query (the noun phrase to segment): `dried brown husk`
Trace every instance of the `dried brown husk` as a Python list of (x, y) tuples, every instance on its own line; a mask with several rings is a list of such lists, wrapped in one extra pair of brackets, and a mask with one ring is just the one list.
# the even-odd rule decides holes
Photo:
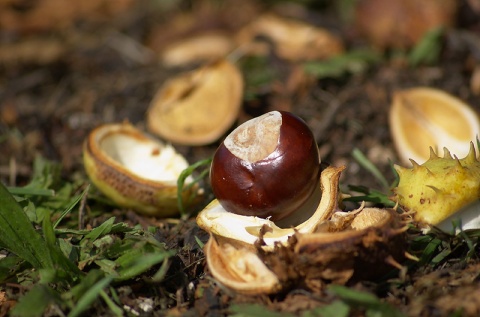
[(243, 95), (243, 79), (240, 71), (235, 64), (223, 59), (197, 69), (191, 72), (182, 74), (166, 82), (154, 97), (147, 114), (147, 123), (150, 131), (171, 142), (186, 145), (202, 145), (212, 143), (222, 136), (231, 126), (237, 118)]
[(392, 209), (366, 208), (362, 207), (349, 213), (340, 212), (336, 214), (335, 220), (324, 223), (319, 232), (308, 234), (296, 233), (290, 240), (290, 244), (286, 246), (278, 244), (272, 252), (259, 252), (260, 256), (264, 262), (277, 276), (283, 285), (288, 286), (302, 287), (319, 295), (327, 284), (334, 283), (343, 285), (355, 280), (376, 278), (399, 266), (397, 260), (402, 259), (405, 248), (405, 232), (407, 228), (406, 224), (410, 221), (406, 216), (402, 216)]
[(384, 274), (393, 269), (393, 265), (398, 267), (398, 260), (403, 259), (405, 247), (405, 233), (409, 219), (402, 218), (394, 209), (363, 208), (355, 215), (350, 224), (340, 227), (334, 226), (329, 228), (334, 232), (322, 232), (306, 235), (295, 235), (297, 241), (294, 245), (295, 263), (306, 288), (319, 293), (327, 283), (345, 284), (352, 280), (379, 278)]

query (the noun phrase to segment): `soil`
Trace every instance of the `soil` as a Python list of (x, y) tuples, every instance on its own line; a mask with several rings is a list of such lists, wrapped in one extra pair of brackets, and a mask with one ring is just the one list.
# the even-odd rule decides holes
[[(13, 1), (9, 4), (0, 4), (0, 17), (14, 11), (17, 23), (0, 23), (0, 119), (1, 148), (0, 175), (2, 182), (10, 186), (22, 186), (30, 179), (34, 159), (38, 154), (62, 164), (62, 175), (67, 180), (86, 178), (82, 160), (82, 144), (89, 131), (101, 124), (127, 120), (146, 132), (145, 114), (157, 89), (170, 77), (192, 67), (168, 68), (158, 62), (159, 50), (172, 40), (203, 29), (220, 28), (231, 31), (250, 20), (253, 15), (273, 6), (273, 2), (247, 1), (169, 1), (167, 5), (159, 1), (134, 2), (123, 0), (123, 6), (115, 9), (85, 8), (85, 13), (74, 16), (37, 18), (49, 10), (41, 11), (34, 17), (40, 21), (51, 19), (51, 23), (38, 24), (28, 13), (34, 10), (29, 1)], [(358, 147), (391, 183), (395, 179), (389, 163), (399, 162), (388, 127), (388, 113), (393, 91), (418, 86), (436, 87), (459, 97), (480, 112), (478, 97), (471, 88), (471, 75), (480, 58), (480, 13), (471, 10), (469, 2), (460, 1), (456, 27), (445, 32), (441, 54), (437, 63), (412, 67), (397, 49), (388, 47), (381, 51), (385, 59), (364, 71), (319, 79), (298, 75), (299, 66), (271, 54), (266, 63), (278, 76), (260, 87), (251, 87), (255, 97), (245, 100), (236, 124), (272, 109), (289, 110), (304, 119), (311, 128), (318, 142), (322, 161), (335, 166), (347, 165), (341, 179), (341, 189), (348, 191), (347, 185), (359, 185), (381, 190), (381, 184), (352, 157), (352, 150)], [(157, 310), (144, 315), (211, 316), (227, 315), (229, 305), (243, 303), (258, 303), (277, 311), (297, 313), (331, 303), (335, 298), (331, 295), (317, 296), (298, 289), (282, 295), (249, 297), (236, 294), (216, 284), (206, 269), (204, 256), (195, 239), (206, 242), (208, 235), (196, 226), (194, 216), (187, 220), (147, 218), (125, 209), (109, 208), (106, 213), (116, 215), (118, 220), (135, 224), (159, 226), (157, 237), (169, 247), (181, 250), (172, 262), (167, 279), (159, 285), (124, 285), (119, 292), (122, 302), (133, 310), (141, 311), (141, 303), (152, 300)], [(358, 282), (350, 287), (372, 292), (408, 316), (447, 316), (463, 309), (460, 315), (475, 316), (480, 314), (480, 293), (478, 251), (468, 262), (453, 258), (438, 267), (412, 265), (407, 272), (396, 272), (395, 283)], [(343, 21), (336, 7), (323, 0), (320, 5), (301, 6), (286, 3), (274, 10), (301, 16), (339, 34), (349, 49), (367, 45), (350, 24)], [(192, 163), (211, 156), (222, 140), (212, 144), (194, 147), (175, 145), (176, 149)], [(201, 209), (212, 198), (206, 182), (206, 199), (196, 208)], [(89, 225), (101, 224), (101, 219), (89, 219)], [(21, 11), (31, 22), (20, 23)], [(363, 315), (364, 311), (360, 309), (353, 314)]]

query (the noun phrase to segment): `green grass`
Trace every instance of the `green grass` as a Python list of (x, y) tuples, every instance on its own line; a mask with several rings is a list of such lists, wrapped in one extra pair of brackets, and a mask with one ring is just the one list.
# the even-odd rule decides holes
[(77, 210), (79, 203), (88, 192), (88, 185), (74, 191), (75, 183), (60, 183), (58, 165), (38, 158), (34, 167), (34, 173), (31, 183), (25, 187), (8, 189), (0, 183), (0, 247), (8, 252), (0, 261), (0, 283), (10, 283), (22, 285), (28, 291), (21, 297), (11, 313), (12, 316), (42, 316), (47, 308), (53, 306), (71, 316), (78, 316), (91, 309), (92, 305), (101, 298), (112, 314), (121, 316), (124, 312), (112, 286), (141, 277), (147, 281), (160, 282), (165, 275), (168, 259), (176, 254), (176, 250), (169, 250), (154, 237), (155, 230), (144, 230), (138, 226), (132, 227), (111, 217), (96, 227), (88, 230), (82, 229), (72, 229), (79, 224), (70, 214)]
[[(89, 210), (89, 219), (105, 219), (93, 228), (84, 229), (77, 214), (85, 212), (80, 204), (90, 197), (91, 189), (85, 180), (61, 181), (59, 164), (39, 158), (35, 161), (33, 175), (30, 183), (23, 187), (7, 188), (0, 184), (0, 246), (5, 256), (0, 258), (0, 284), (20, 285), (25, 293), (12, 296), (19, 301), (11, 312), (11, 316), (41, 316), (53, 307), (67, 316), (87, 315), (100, 305), (113, 316), (123, 316), (125, 312), (119, 294), (119, 287), (140, 281), (146, 285), (153, 285), (175, 277), (168, 275), (170, 265), (181, 249), (169, 249), (155, 237), (158, 228), (144, 228), (119, 221), (113, 216), (102, 215), (102, 210)], [(452, 259), (456, 261), (468, 261), (476, 256), (480, 231), (476, 230), (451, 235), (435, 230), (425, 235), (413, 226), (409, 232), (408, 251), (419, 260), (405, 262), (410, 273), (423, 266), (440, 267)], [(372, 293), (351, 289), (347, 287), (331, 285), (326, 291), (330, 300), (319, 307), (302, 312), (301, 317), (322, 316), (347, 316), (360, 313), (370, 316), (403, 316), (397, 310)], [(349, 186), (350, 189), (361, 194), (350, 199), (354, 201), (366, 200), (376, 204), (390, 207), (394, 204), (389, 198), (398, 176), (390, 186), (385, 178), (361, 152), (356, 150), (353, 157), (378, 180), (383, 190), (376, 190), (361, 186)], [(233, 304), (228, 309), (232, 317), (252, 316), (273, 317), (290, 315), (273, 311), (260, 304)], [(184, 189), (183, 183), (189, 175), (201, 168), (200, 177), (206, 176), (210, 159), (191, 165), (179, 179), (179, 193)], [(381, 282), (396, 288), (394, 279)], [(201, 248), (204, 243), (195, 236), (195, 245)], [(184, 211), (184, 217), (192, 216)]]
[(355, 50), (352, 50), (340, 55), (332, 57), (324, 61), (313, 61), (307, 62), (303, 65), (305, 72), (319, 78), (338, 78), (348, 74), (356, 74), (366, 72), (370, 67), (379, 63), (382, 59), (381, 55), (374, 51), (369, 49), (359, 49)]
[[(196, 193), (191, 193), (190, 197), (183, 198), (183, 193), (190, 190), (194, 186), (208, 175), (211, 162), (212, 162), (212, 158), (208, 158), (197, 162), (189, 166), (182, 172), (178, 178), (177, 183), (177, 202), (182, 218), (186, 219), (190, 216), (186, 209), (185, 205), (187, 205), (193, 201), (196, 197)], [(200, 171), (199, 175), (192, 179), (192, 180), (189, 184), (185, 184), (187, 178), (192, 176), (193, 172), (200, 168), (204, 168)]]
[(378, 168), (357, 148), (354, 148), (352, 152), (352, 156), (360, 166), (370, 173), (377, 181), (381, 185), (381, 189), (379, 190), (360, 185), (347, 185), (348, 190), (359, 194), (343, 199), (346, 201), (357, 202), (357, 203), (365, 201), (381, 205), (385, 207), (395, 207), (395, 202), (391, 200), (392, 192), (392, 188), (398, 184), (398, 175), (392, 165), (391, 170), (395, 177), (393, 183), (389, 184), (386, 178)]

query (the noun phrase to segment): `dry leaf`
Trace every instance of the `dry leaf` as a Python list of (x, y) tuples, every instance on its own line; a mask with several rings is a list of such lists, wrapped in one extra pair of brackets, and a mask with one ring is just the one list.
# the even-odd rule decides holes
[(372, 45), (381, 48), (391, 47), (400, 48), (406, 48), (411, 46), (418, 42), (427, 31), (440, 26), (452, 26), (455, 21), (457, 5), (457, 0), (392, 0), (388, 1), (380, 0), (361, 0), (356, 4), (355, 21), (355, 27), (358, 32), (367, 38)]
[(410, 158), (422, 165), (430, 156), (429, 146), (437, 150), (447, 147), (455, 156), (463, 157), (468, 154), (471, 141), (475, 141), (480, 134), (480, 123), (477, 114), (466, 104), (459, 99), (443, 91), (430, 88), (414, 88), (406, 90), (399, 91), (394, 94), (393, 101), (389, 116), (391, 133), (398, 155), (402, 162), (408, 164)]
[(472, 75), (470, 81), (470, 89), (473, 94), (477, 96), (479, 96), (480, 94), (480, 65), (476, 65), (472, 73)]
[(243, 80), (239, 69), (233, 64), (225, 60), (221, 60), (217, 62), (178, 76), (166, 82), (153, 99), (147, 114), (147, 123), (150, 131), (171, 142), (188, 145), (201, 145), (213, 142), (222, 136), (236, 120), (241, 104), (243, 93)]
[(227, 54), (231, 52), (234, 47), (234, 43), (231, 37), (226, 34), (209, 32), (190, 37), (176, 42), (170, 45), (162, 52), (161, 59), (163, 64), (170, 67), (183, 65), (200, 62), (207, 62), (221, 58), (224, 58)]
[(0, 65), (3, 64), (7, 65), (11, 64), (32, 63), (43, 65), (56, 61), (65, 55), (69, 48), (67, 44), (62, 39), (50, 37), (27, 37), (13, 43), (5, 43), (0, 46)]
[(124, 12), (136, 2), (129, 0), (117, 0), (113, 1), (107, 0), (88, 0), (76, 1), (54, 0), (39, 0), (35, 1), (25, 0), (4, 0), (0, 2), (0, 29), (5, 29), (11, 31), (27, 32), (36, 31), (56, 30), (70, 26), (81, 19), (88, 20), (101, 20)]
[(244, 47), (247, 52), (262, 53), (262, 45), (256, 45), (254, 41), (259, 37), (265, 37), (272, 41), (275, 52), (278, 56), (291, 61), (324, 59), (342, 53), (344, 49), (342, 41), (336, 36), (327, 30), (301, 21), (285, 18), (272, 14), (265, 14), (257, 19), (240, 31), (237, 37), (240, 47)]

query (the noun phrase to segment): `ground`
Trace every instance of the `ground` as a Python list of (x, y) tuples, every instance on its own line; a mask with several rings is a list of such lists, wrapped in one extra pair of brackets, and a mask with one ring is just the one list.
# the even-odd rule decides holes
[[(33, 11), (35, 6), (28, 1), (8, 1), (0, 6), (0, 17), (14, 11), (18, 20), (5, 18), (0, 30), (0, 126), (2, 148), (0, 159), (0, 178), (7, 186), (22, 186), (30, 180), (35, 157), (39, 155), (62, 164), (61, 174), (64, 180), (86, 180), (82, 157), (82, 145), (89, 132), (100, 124), (127, 120), (142, 130), (146, 130), (145, 114), (156, 91), (167, 79), (193, 66), (169, 68), (158, 62), (158, 51), (173, 40), (202, 29), (221, 28), (232, 31), (250, 19), (252, 15), (275, 6), (273, 1), (182, 1), (145, 1), (134, 3), (124, 0), (115, 9), (110, 5), (83, 9), (64, 18), (48, 15), (48, 9), (22, 22), (20, 16)], [(236, 124), (269, 110), (289, 110), (304, 119), (311, 128), (318, 142), (322, 161), (335, 166), (347, 165), (340, 181), (342, 190), (348, 191), (348, 184), (383, 189), (377, 179), (353, 158), (352, 151), (357, 148), (379, 169), (390, 183), (395, 179), (390, 164), (399, 162), (388, 124), (388, 115), (393, 91), (418, 86), (436, 87), (459, 97), (479, 111), (480, 104), (471, 83), (472, 72), (480, 57), (479, 15), (468, 7), (477, 1), (459, 1), (455, 26), (442, 33), (440, 54), (435, 62), (413, 66), (407, 62), (410, 48), (377, 47), (378, 59), (358, 71), (349, 71), (333, 76), (305, 76), (299, 62), (288, 62), (271, 53), (257, 65), (243, 65), (247, 79), (257, 71), (274, 73), (261, 84), (247, 84), (249, 95), (244, 101)], [(155, 237), (169, 248), (181, 250), (172, 260), (165, 280), (156, 285), (143, 285), (141, 279), (118, 287), (123, 304), (139, 311), (141, 302), (152, 300), (156, 309), (144, 315), (222, 316), (236, 311), (239, 316), (250, 316), (243, 304), (260, 304), (274, 311), (299, 313), (330, 304), (342, 297), (332, 291), (319, 296), (298, 289), (282, 295), (253, 297), (238, 295), (216, 284), (206, 269), (204, 255), (195, 238), (205, 243), (209, 236), (197, 227), (193, 216), (186, 220), (149, 218), (124, 209), (105, 205), (104, 214), (86, 219), (86, 227), (94, 227), (113, 215), (128, 224), (159, 227)], [(464, 244), (437, 265), (404, 263), (409, 270), (395, 273), (389, 281), (361, 282), (349, 286), (354, 290), (372, 292), (397, 311), (409, 316), (472, 316), (480, 314), (480, 306), (476, 302), (479, 295), (478, 248), (466, 260)], [(328, 28), (343, 39), (348, 50), (369, 47), (368, 41), (356, 33), (351, 21), (342, 17), (340, 8), (325, 1), (317, 4), (305, 0), (302, 5), (285, 3), (275, 9)], [(210, 157), (222, 139), (208, 145), (194, 146), (174, 145), (192, 163)], [(343, 299), (353, 308), (352, 315), (364, 315), (369, 307)], [(202, 208), (212, 197), (205, 180), (206, 196), (194, 212)], [(188, 28), (178, 27), (181, 13)], [(98, 304), (96, 314), (105, 314), (105, 308)]]

